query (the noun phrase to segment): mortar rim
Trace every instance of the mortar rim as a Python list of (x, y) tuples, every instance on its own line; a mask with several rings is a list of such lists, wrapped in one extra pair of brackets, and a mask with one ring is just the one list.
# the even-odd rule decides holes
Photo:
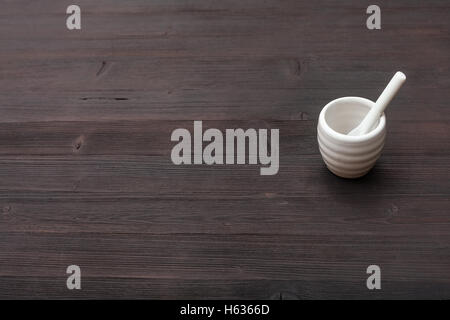
[(360, 97), (352, 96), (347, 96), (335, 99), (329, 102), (321, 111), (319, 117), (319, 124), (328, 135), (333, 138), (340, 141), (353, 143), (360, 142), (368, 141), (377, 136), (381, 134), (384, 129), (386, 125), (386, 118), (384, 112), (382, 115), (376, 128), (369, 132), (363, 135), (357, 136), (351, 136), (344, 134), (340, 133), (336, 131), (330, 127), (325, 119), (325, 115), (330, 106), (336, 103), (344, 100), (348, 100), (369, 106), (371, 109), (375, 103), (368, 99)]

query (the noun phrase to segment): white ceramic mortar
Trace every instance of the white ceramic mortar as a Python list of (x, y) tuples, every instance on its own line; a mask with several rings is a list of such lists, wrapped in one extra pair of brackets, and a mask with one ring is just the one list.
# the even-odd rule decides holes
[(383, 148), (386, 134), (386, 121), (384, 113), (369, 133), (358, 136), (350, 136), (346, 134), (357, 126), (362, 120), (375, 103), (373, 101), (359, 97), (344, 97), (329, 102), (322, 110), (319, 116), (318, 127), (318, 142), (320, 151), (323, 159), (329, 170), (340, 177), (347, 178), (357, 178), (363, 176), (374, 166), (376, 161), (379, 157)]

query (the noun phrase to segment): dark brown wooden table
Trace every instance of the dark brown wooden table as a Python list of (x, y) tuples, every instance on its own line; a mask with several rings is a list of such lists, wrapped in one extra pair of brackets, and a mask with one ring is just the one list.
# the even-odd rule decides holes
[[(450, 298), (450, 162), (449, 99), (450, 6), (448, 1), (376, 1), (381, 8), (382, 30), (367, 30), (366, 25), (368, 1), (231, 0), (76, 1), (82, 11), (82, 31), (67, 31), (65, 10), (72, 1), (2, 1), (0, 17), (0, 298), (233, 298), (237, 299), (414, 298)], [(397, 69), (406, 73), (408, 80), (387, 111), (388, 135), (385, 149), (375, 168), (366, 177), (352, 181), (332, 176), (321, 160), (316, 140), (317, 117), (322, 107), (333, 98), (352, 95), (375, 99)], [(172, 130), (183, 127), (192, 130), (193, 120), (202, 120), (206, 128), (280, 128), (280, 172), (274, 176), (259, 176), (259, 166), (175, 166), (170, 159)], [(66, 266), (76, 264), (82, 269), (82, 290), (66, 289)], [(371, 291), (366, 288), (366, 267), (372, 264), (381, 266), (382, 289)]]

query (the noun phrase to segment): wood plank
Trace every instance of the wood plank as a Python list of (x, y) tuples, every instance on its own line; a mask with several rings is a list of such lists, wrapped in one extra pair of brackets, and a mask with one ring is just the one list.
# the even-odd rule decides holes
[(206, 199), (142, 193), (118, 193), (108, 194), (73, 192), (52, 192), (36, 192), (23, 191), (8, 194), (0, 193), (1, 222), (0, 232), (69, 233), (98, 232), (96, 233), (156, 234), (161, 235), (182, 233), (187, 234), (229, 234), (316, 235), (364, 235), (377, 238), (383, 235), (390, 236), (405, 236), (412, 234), (429, 237), (442, 242), (440, 238), (447, 235), (450, 222), (448, 215), (449, 200), (447, 195), (375, 195), (368, 197), (332, 194), (304, 195), (290, 195), (270, 193), (241, 198), (222, 195), (211, 201), (211, 194)]
[(276, 280), (228, 280), (224, 281), (219, 279), (210, 280), (162, 279), (148, 279), (108, 278), (90, 277), (85, 280), (85, 287), (80, 291), (68, 291), (60, 285), (66, 280), (64, 276), (58, 277), (0, 277), (0, 293), (0, 297), (11, 298), (7, 293), (13, 287), (17, 288), (15, 298), (36, 299), (57, 299), (63, 296), (68, 299), (81, 299), (85, 298), (96, 299), (127, 299), (132, 295), (137, 298), (148, 299), (171, 299), (175, 296), (181, 299), (251, 299), (293, 300), (316, 299), (432, 299), (438, 299), (449, 295), (448, 287), (437, 281), (418, 282), (404, 281), (391, 279), (385, 286), (382, 293), (361, 288), (361, 283), (353, 283), (334, 279), (330, 281)]
[[(121, 156), (150, 156), (162, 156), (170, 162), (171, 149), (178, 143), (170, 141), (171, 133), (178, 128), (184, 128), (190, 131), (193, 137), (194, 121), (174, 121), (136, 120), (132, 121), (67, 121), (4, 123), (0, 124), (0, 159), (26, 159), (38, 156), (47, 157), (57, 156), (61, 158), (87, 160), (95, 156), (109, 156), (111, 161)], [(424, 121), (426, 120), (404, 121), (398, 120), (388, 124), (388, 135), (383, 155), (423, 157), (434, 156), (448, 156), (450, 148), (450, 122), (446, 120)], [(209, 128), (217, 128), (224, 134), (227, 129), (241, 128), (245, 130), (252, 128), (280, 130), (280, 152), (282, 158), (303, 155), (318, 155), (318, 148), (316, 134), (317, 119), (308, 119), (308, 115), (300, 113), (297, 117), (303, 117), (307, 119), (290, 121), (256, 120), (240, 121), (236, 120), (218, 121), (202, 121), (203, 132)], [(447, 165), (443, 163), (443, 169)]]
[(0, 159), (0, 190), (16, 191), (81, 192), (133, 192), (177, 195), (181, 197), (230, 196), (248, 197), (268, 193), (291, 195), (318, 194), (352, 194), (359, 197), (374, 191), (379, 195), (390, 194), (448, 194), (450, 189), (449, 162), (444, 161), (449, 157), (415, 157), (393, 156), (380, 160), (375, 168), (363, 178), (355, 181), (349, 181), (334, 176), (326, 169), (319, 155), (290, 156), (285, 156), (281, 164), (279, 173), (274, 177), (260, 175), (260, 165), (219, 165), (207, 166), (187, 165), (175, 166), (168, 157), (147, 157), (129, 156), (113, 159), (109, 157), (98, 157), (63, 159), (32, 158), (23, 160), (17, 159)]
[(434, 238), (419, 235), (412, 243), (401, 236), (384, 236), (377, 239), (368, 239), (367, 235), (332, 235), (333, 241), (329, 241), (330, 235), (287, 235), (254, 235), (242, 234), (233, 236), (202, 233), (198, 234), (156, 235), (110, 234), (84, 233), (80, 234), (30, 233), (15, 233), (7, 232), (1, 234), (2, 276), (25, 274), (29, 276), (56, 276), (68, 266), (75, 263), (84, 267), (87, 276), (175, 279), (271, 279), (285, 280), (294, 279), (304, 280), (313, 279), (320, 280), (337, 279), (365, 282), (365, 270), (376, 254), (377, 262), (386, 269), (386, 278), (401, 279), (405, 281), (440, 281), (448, 285), (447, 261), (450, 254), (447, 246), (449, 235), (438, 236), (445, 243), (439, 246)]

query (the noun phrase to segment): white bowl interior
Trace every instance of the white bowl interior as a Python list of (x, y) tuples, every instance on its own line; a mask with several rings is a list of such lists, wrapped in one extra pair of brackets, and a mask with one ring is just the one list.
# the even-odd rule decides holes
[[(326, 122), (329, 127), (333, 130), (337, 132), (342, 134), (346, 134), (354, 128), (358, 126), (370, 109), (372, 107), (367, 103), (356, 101), (349, 100), (345, 99), (346, 100), (337, 101), (330, 105), (327, 110), (324, 116)], [(373, 127), (372, 129), (377, 127), (379, 120)]]

